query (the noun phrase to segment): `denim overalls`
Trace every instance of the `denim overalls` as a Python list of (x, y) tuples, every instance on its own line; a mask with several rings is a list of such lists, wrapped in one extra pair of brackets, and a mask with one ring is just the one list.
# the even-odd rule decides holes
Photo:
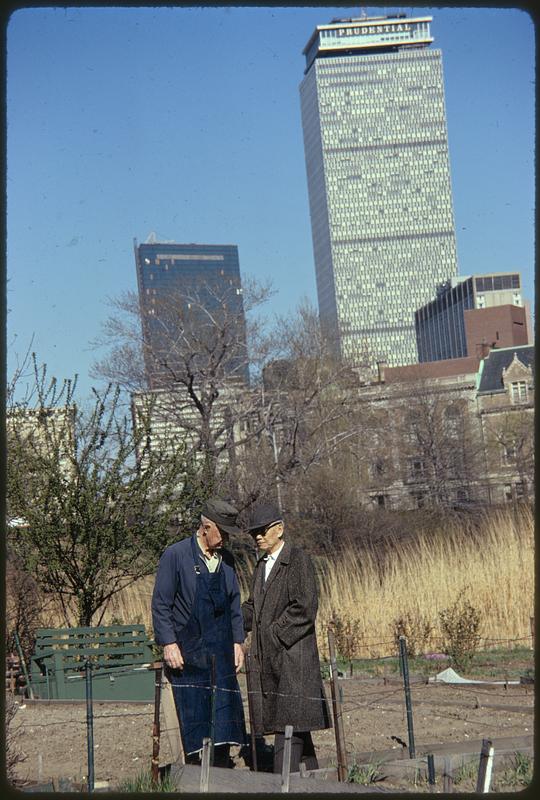
[(184, 660), (183, 670), (169, 670), (168, 675), (173, 691), (185, 755), (200, 751), (203, 738), (211, 736), (212, 695), (211, 655), (215, 655), (215, 673), (216, 681), (215, 706), (214, 745), (225, 743), (244, 744), (246, 740), (243, 706), (235, 670), (230, 605), (226, 590), (225, 576), (220, 564), (216, 571), (211, 573), (201, 566), (199, 549), (193, 537), (191, 543), (194, 570), (197, 576), (195, 596), (191, 614), (185, 626), (178, 633), (177, 638)]

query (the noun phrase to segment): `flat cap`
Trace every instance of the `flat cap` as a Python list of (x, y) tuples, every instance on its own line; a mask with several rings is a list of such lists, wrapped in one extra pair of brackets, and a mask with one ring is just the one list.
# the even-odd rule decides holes
[(228, 502), (218, 497), (212, 497), (205, 502), (201, 510), (201, 514), (215, 523), (221, 530), (231, 534), (240, 532), (240, 528), (236, 524), (237, 517), (239, 512), (235, 507)]
[(247, 530), (248, 532), (265, 527), (275, 522), (282, 521), (283, 517), (282, 513), (277, 505), (266, 503), (264, 504), (258, 504), (251, 509)]

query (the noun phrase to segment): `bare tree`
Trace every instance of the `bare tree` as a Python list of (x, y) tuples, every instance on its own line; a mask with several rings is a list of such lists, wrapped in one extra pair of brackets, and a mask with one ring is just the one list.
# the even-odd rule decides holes
[[(283, 494), (291, 476), (325, 459), (339, 443), (349, 402), (343, 381), (354, 379), (352, 371), (335, 361), (332, 349), (322, 335), (317, 314), (307, 302), (302, 303), (293, 316), (277, 318), (271, 329), (256, 314), (272, 292), (269, 286), (244, 281), (242, 314), (237, 306), (208, 288), (201, 294), (178, 294), (165, 298), (157, 298), (151, 310), (142, 310), (135, 294), (125, 295), (114, 303), (116, 313), (106, 324), (99, 345), (112, 344), (108, 356), (94, 365), (93, 376), (116, 380), (132, 392), (135, 421), (140, 410), (145, 413), (147, 402), (154, 402), (151, 437), (170, 440), (177, 433), (202, 465), (203, 485), (226, 492), (242, 505), (263, 496)], [(135, 346), (141, 355), (133, 361), (137, 369), (130, 371), (130, 352)], [(243, 312), (248, 318), (247, 336), (243, 327)], [(245, 380), (248, 368), (251, 374), (250, 384)], [(141, 381), (142, 364), (147, 381)]]
[(482, 489), (480, 485), (483, 472), (483, 454), (479, 423), (471, 392), (433, 381), (420, 379), (394, 386), (393, 391), (393, 419), (394, 435), (400, 444), (399, 462), (403, 480), (418, 505), (433, 505), (448, 508), (477, 499), (481, 499)]
[(341, 453), (347, 450), (345, 443), (355, 435), (358, 422), (354, 415), (356, 401), (355, 392), (359, 376), (347, 365), (335, 359), (332, 343), (322, 334), (317, 313), (307, 301), (303, 301), (294, 315), (288, 318), (278, 318), (271, 338), (277, 344), (263, 373), (261, 388), (261, 405), (267, 437), (266, 442), (274, 461), (276, 489), (290, 509), (296, 506), (302, 493), (302, 483), (308, 472), (326, 465), (333, 468)]
[(140, 414), (147, 415), (149, 405), (153, 406), (151, 425), (154, 445), (160, 437), (176, 436), (185, 442), (188, 455), (195, 455), (202, 466), (201, 479), (206, 489), (235, 486), (230, 474), (235, 471), (237, 455), (248, 442), (260, 434), (262, 425), (256, 412), (260, 396), (249, 389), (249, 369), (256, 375), (265, 359), (268, 344), (263, 335), (264, 321), (249, 315), (261, 307), (272, 294), (270, 285), (244, 280), (242, 303), (236, 302), (229, 287), (219, 291), (213, 286), (201, 286), (200, 291), (187, 293), (178, 292), (154, 298), (153, 304), (140, 304), (136, 293), (128, 293), (110, 302), (115, 312), (106, 322), (100, 338), (93, 343), (97, 347), (108, 347), (108, 354), (93, 365), (92, 376), (113, 381), (131, 393), (135, 424), (139, 423)]

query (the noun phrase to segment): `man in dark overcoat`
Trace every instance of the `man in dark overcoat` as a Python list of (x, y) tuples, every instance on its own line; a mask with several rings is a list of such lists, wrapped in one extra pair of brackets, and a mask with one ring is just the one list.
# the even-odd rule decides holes
[(311, 558), (299, 547), (284, 541), (284, 522), (280, 510), (272, 504), (261, 504), (252, 509), (247, 529), (255, 541), (260, 553), (253, 576), (250, 596), (242, 606), (245, 630), (252, 632), (250, 652), (253, 684), (253, 717), (251, 721), (256, 736), (275, 734), (274, 753), (274, 772), (281, 772), (283, 762), (284, 732), (286, 725), (292, 725), (291, 771), (298, 771), (301, 760), (309, 770), (319, 768), (310, 731), (332, 727), (322, 682), (315, 629), (318, 601), (315, 575)]

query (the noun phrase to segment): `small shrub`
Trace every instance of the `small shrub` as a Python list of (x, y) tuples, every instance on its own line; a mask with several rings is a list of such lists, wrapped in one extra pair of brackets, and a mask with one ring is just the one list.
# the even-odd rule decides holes
[(137, 774), (134, 778), (130, 778), (123, 781), (118, 788), (118, 792), (134, 793), (173, 792), (178, 794), (179, 790), (169, 776), (167, 775), (158, 780), (157, 784), (153, 784), (151, 772), (147, 770), (143, 770)]
[(400, 636), (405, 636), (406, 642), (407, 655), (412, 658), (425, 652), (428, 648), (433, 631), (433, 625), (420, 613), (407, 612), (395, 619), (392, 623), (394, 642), (399, 653), (399, 642)]
[(456, 786), (464, 782), (474, 782), (475, 786), (478, 773), (478, 759), (471, 759), (470, 761), (464, 762), (457, 768), (453, 771), (453, 781)]
[(511, 767), (505, 770), (503, 776), (502, 783), (512, 786), (526, 786), (532, 782), (533, 772), (533, 759), (529, 756), (518, 751), (514, 755)]
[(478, 647), (480, 639), (478, 632), (480, 625), (480, 614), (464, 597), (459, 597), (451, 606), (438, 613), (443, 636), (443, 651), (450, 656), (452, 662), (458, 669), (462, 670), (467, 668)]
[(329, 625), (334, 634), (337, 654), (347, 661), (351, 662), (355, 656), (358, 656), (362, 637), (360, 620), (343, 617), (336, 613), (334, 613)]
[(364, 765), (353, 764), (349, 769), (347, 778), (347, 782), (351, 783), (355, 783), (363, 785), (369, 785), (384, 780), (385, 776), (380, 772), (381, 762), (375, 762)]

